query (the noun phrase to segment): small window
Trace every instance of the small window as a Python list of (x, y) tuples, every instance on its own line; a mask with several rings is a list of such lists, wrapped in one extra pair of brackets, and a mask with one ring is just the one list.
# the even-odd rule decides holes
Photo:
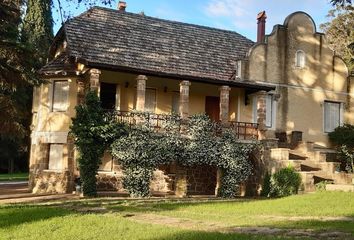
[(172, 99), (172, 113), (176, 113), (177, 114), (179, 113), (179, 109), (180, 103), (179, 104), (180, 96), (179, 92), (173, 92)]
[(342, 125), (342, 104), (338, 102), (325, 101), (324, 104), (324, 131), (328, 133), (329, 132), (333, 132), (335, 128), (341, 125)]
[(305, 54), (302, 50), (298, 50), (296, 53), (296, 60), (295, 58), (296, 63), (296, 67), (300, 68), (304, 68), (305, 66)]
[(51, 170), (62, 170), (63, 154), (63, 144), (50, 144), (49, 155), (49, 164), (48, 169)]
[(54, 81), (53, 83), (53, 87), (52, 106), (52, 111), (55, 112), (64, 112), (67, 110), (68, 104), (68, 98), (69, 86), (68, 81)]
[(146, 112), (150, 112), (154, 113), (156, 108), (156, 89), (153, 89), (147, 88), (145, 94), (145, 110)]
[(236, 78), (241, 78), (242, 76), (241, 77), (242, 71), (242, 64), (240, 60), (238, 62), (237, 60), (236, 73)]
[[(267, 95), (266, 100), (266, 119), (265, 123), (267, 128), (273, 128), (275, 124), (275, 112), (274, 114), (275, 108), (275, 102), (273, 99), (272, 95)], [(253, 117), (254, 123), (257, 123), (257, 97), (254, 97), (253, 100)]]

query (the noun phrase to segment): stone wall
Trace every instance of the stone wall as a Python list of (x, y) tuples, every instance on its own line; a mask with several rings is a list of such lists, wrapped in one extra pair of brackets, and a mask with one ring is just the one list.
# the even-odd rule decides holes
[(73, 178), (70, 172), (69, 171), (59, 172), (47, 171), (43, 170), (45, 171), (39, 171), (36, 173), (30, 173), (29, 186), (33, 193), (37, 194), (50, 193), (60, 193), (58, 194), (67, 193), (71, 193), (74, 189), (74, 185)]

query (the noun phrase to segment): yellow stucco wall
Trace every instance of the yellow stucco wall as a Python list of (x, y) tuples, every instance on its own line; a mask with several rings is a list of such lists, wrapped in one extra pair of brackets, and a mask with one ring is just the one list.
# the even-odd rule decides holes
[[(328, 145), (327, 135), (323, 129), (323, 104), (325, 100), (337, 101), (345, 104), (347, 100), (347, 78), (348, 74), (346, 64), (338, 57), (334, 56), (333, 52), (328, 46), (324, 35), (316, 32), (316, 28), (312, 19), (306, 13), (298, 12), (291, 15), (285, 20), (284, 25), (275, 26), (272, 33), (267, 38), (266, 43), (256, 44), (250, 51), (246, 70), (250, 80), (269, 83), (277, 87), (276, 93), (280, 95), (278, 103), (276, 126), (276, 131), (285, 131), (289, 133), (294, 130), (303, 132), (303, 139), (306, 141), (313, 141), (322, 145)], [(296, 53), (299, 49), (305, 53), (305, 65), (303, 69), (295, 66), (296, 57)], [(348, 112), (344, 112), (344, 122), (353, 122), (352, 118)]]

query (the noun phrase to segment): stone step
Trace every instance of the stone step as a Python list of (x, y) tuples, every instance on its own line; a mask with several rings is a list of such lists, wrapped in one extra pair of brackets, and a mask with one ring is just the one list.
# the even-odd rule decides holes
[(318, 178), (333, 180), (333, 183), (336, 184), (352, 184), (354, 175), (342, 172), (328, 173), (323, 171), (319, 171), (313, 174)]
[(326, 190), (329, 191), (337, 191), (350, 192), (354, 192), (354, 185), (352, 184), (326, 184)]
[(305, 192), (311, 192), (315, 191), (314, 177), (314, 173), (310, 172), (299, 172), (300, 176), (301, 175), (303, 190)]

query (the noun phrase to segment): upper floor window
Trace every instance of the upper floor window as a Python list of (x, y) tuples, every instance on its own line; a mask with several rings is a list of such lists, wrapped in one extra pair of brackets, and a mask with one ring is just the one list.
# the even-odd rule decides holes
[(69, 85), (68, 81), (64, 80), (65, 81), (62, 80), (58, 81), (54, 81), (53, 84), (52, 106), (52, 111), (55, 112), (64, 112), (67, 110), (68, 104)]
[(300, 68), (304, 68), (305, 66), (305, 54), (302, 50), (298, 50), (296, 53), (296, 57), (295, 61), (296, 67)]
[(338, 102), (325, 101), (324, 104), (324, 131), (327, 132), (333, 132), (335, 128), (342, 125), (343, 118), (342, 103)]

